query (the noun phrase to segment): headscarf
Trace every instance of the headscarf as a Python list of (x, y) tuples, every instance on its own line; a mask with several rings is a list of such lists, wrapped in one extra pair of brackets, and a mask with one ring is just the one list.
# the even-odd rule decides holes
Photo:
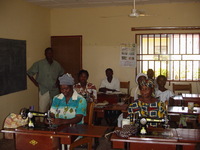
[(148, 79), (143, 81), (139, 84), (140, 88), (141, 86), (145, 86), (150, 88), (154, 88), (154, 82), (152, 80)]
[(58, 78), (58, 79), (60, 83), (60, 85), (74, 85), (74, 78), (71, 76), (72, 75), (67, 73), (65, 74)]
[(139, 73), (139, 75), (138, 73), (135, 80), (138, 85), (138, 78), (142, 76), (146, 77), (147, 80), (148, 78), (148, 76), (147, 75), (143, 73)]

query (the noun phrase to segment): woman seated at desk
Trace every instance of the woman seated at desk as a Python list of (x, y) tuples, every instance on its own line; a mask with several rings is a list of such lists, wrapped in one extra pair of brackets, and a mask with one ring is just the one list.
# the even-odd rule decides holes
[(87, 70), (80, 70), (78, 74), (78, 77), (79, 83), (77, 83), (74, 87), (75, 90), (81, 95), (89, 102), (93, 102), (97, 103), (97, 91), (95, 85), (91, 83), (88, 83), (87, 81), (89, 77), (89, 74)]
[[(129, 105), (128, 112), (129, 116), (131, 114), (138, 114), (140, 118), (141, 117), (160, 118), (164, 118), (166, 110), (165, 104), (163, 102), (156, 98), (152, 96), (152, 94), (154, 90), (154, 83), (150, 80), (147, 79), (147, 80), (142, 81), (139, 85), (139, 87), (141, 95), (139, 98)], [(151, 123), (148, 125), (155, 127), (157, 126), (157, 123), (153, 123), (155, 122)]]
[(107, 93), (118, 92), (120, 91), (120, 83), (118, 79), (114, 77), (113, 76), (113, 70), (111, 68), (107, 68), (105, 72), (106, 72), (106, 77), (108, 78), (106, 78), (103, 80), (102, 80), (99, 90), (99, 92)]
[(73, 76), (72, 78), (70, 74), (64, 74), (63, 76), (59, 77), (59, 81), (61, 94), (58, 95), (54, 97), (52, 105), (50, 109), (53, 118), (52, 119), (52, 124), (58, 125), (67, 124), (83, 124), (83, 117), (86, 116), (86, 111), (87, 103), (85, 99), (74, 90), (73, 89), (74, 81)]

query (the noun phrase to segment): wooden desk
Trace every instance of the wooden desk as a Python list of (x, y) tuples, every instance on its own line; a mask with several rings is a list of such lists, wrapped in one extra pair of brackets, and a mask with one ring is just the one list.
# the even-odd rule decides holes
[(92, 137), (96, 137), (98, 138), (103, 136), (108, 127), (104, 126), (96, 126), (80, 125), (74, 125), (70, 127), (68, 126), (67, 126), (58, 130), (57, 130), (56, 134), (60, 137), (61, 136), (71, 135), (80, 136)]
[(174, 101), (173, 106), (182, 106), (183, 102), (183, 98), (182, 95), (175, 95), (173, 98)]
[(94, 111), (96, 113), (95, 117), (102, 118), (104, 118), (104, 114), (105, 110), (116, 110), (123, 111), (121, 112), (127, 111), (128, 108), (128, 104), (124, 104), (120, 105), (122, 104), (112, 103), (114, 104), (110, 104), (103, 106), (95, 106)]
[(185, 106), (188, 106), (188, 102), (195, 102), (193, 103), (199, 106), (200, 106), (200, 94), (187, 94), (183, 93), (182, 95), (175, 95), (177, 96), (173, 97), (174, 101), (174, 106), (183, 106), (181, 105)]
[(70, 144), (70, 140), (72, 135), (77, 136), (97, 137), (99, 137), (104, 136), (106, 129), (107, 131), (107, 127), (103, 126), (93, 126), (81, 125), (77, 125), (72, 127), (66, 126), (61, 126), (54, 130), (46, 128), (34, 128), (20, 127), (16, 129), (5, 129), (1, 130), (1, 132), (6, 133), (14, 133), (15, 135), (15, 140), (16, 150), (37, 150), (35, 149), (42, 150), (59, 150), (60, 148), (60, 139), (63, 138), (66, 140), (65, 143)]
[(112, 94), (98, 93), (97, 96), (97, 102), (102, 102), (106, 101), (110, 104), (116, 103), (120, 101), (119, 94)]
[(94, 112), (95, 124), (99, 125), (101, 123), (101, 119), (104, 118), (105, 118), (108, 125), (112, 126), (116, 126), (116, 122), (118, 117), (122, 112), (127, 110), (128, 106), (128, 104), (121, 104), (123, 105), (119, 104), (115, 103), (116, 104), (110, 104), (103, 106), (97, 106), (94, 108)]
[(200, 115), (200, 107), (194, 107), (193, 111), (188, 111), (188, 107), (174, 106), (169, 106), (168, 109), (168, 113), (174, 113), (181, 114), (196, 115)]
[(15, 142), (16, 150), (37, 150), (35, 149), (41, 150), (39, 149), (46, 150), (55, 150), (60, 149), (60, 145), (59, 138), (54, 136), (56, 134), (55, 130), (50, 130), (47, 128), (30, 128), (20, 127), (16, 129), (5, 129), (1, 130), (1, 132), (6, 133), (14, 133), (15, 137)]
[(184, 106), (188, 106), (188, 102), (194, 102), (194, 104), (197, 104), (195, 105), (200, 106), (200, 94), (184, 94), (183, 92), (182, 96), (184, 101)]
[[(135, 150), (145, 150), (149, 149), (158, 150), (162, 149), (163, 150), (176, 150), (176, 147), (179, 147), (180, 149), (187, 150), (194, 150), (195, 148), (196, 143), (198, 143), (200, 139), (199, 137), (200, 135), (199, 134), (200, 130), (188, 129), (164, 129), (154, 128), (150, 130), (153, 134), (154, 131), (154, 134), (148, 135), (142, 135), (132, 136), (128, 138), (123, 138), (119, 137), (115, 134), (112, 134), (111, 139), (111, 140), (113, 144), (113, 148), (117, 148)], [(119, 129), (121, 128), (116, 128), (116, 130)]]

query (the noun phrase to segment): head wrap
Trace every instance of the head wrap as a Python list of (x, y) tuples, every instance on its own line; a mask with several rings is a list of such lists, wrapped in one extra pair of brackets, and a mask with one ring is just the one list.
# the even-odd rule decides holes
[(154, 82), (150, 79), (146, 79), (148, 80), (144, 80), (140, 83), (139, 87), (140, 85), (140, 87), (145, 86), (150, 88), (154, 88)]
[(58, 79), (60, 83), (60, 85), (74, 85), (74, 78), (71, 76), (72, 75), (67, 73), (65, 74), (58, 78)]
[(148, 78), (148, 76), (147, 75), (143, 73), (139, 73), (138, 75), (137, 73), (136, 80), (135, 78), (137, 85), (138, 83), (138, 78), (142, 76), (146, 77), (147, 80)]

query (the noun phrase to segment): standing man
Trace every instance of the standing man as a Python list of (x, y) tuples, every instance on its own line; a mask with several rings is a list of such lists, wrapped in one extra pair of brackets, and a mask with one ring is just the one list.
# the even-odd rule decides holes
[(120, 83), (118, 79), (114, 77), (113, 76), (113, 70), (111, 68), (107, 68), (109, 69), (106, 69), (105, 73), (106, 73), (107, 78), (106, 78), (103, 80), (102, 80), (99, 91), (102, 92), (112, 91), (110, 92), (120, 91)]
[[(47, 58), (38, 61), (33, 64), (29, 70), (28, 68), (27, 74), (30, 79), (39, 89), (39, 111), (42, 112), (46, 112), (50, 108), (50, 104), (52, 100), (55, 95), (59, 94), (58, 82), (58, 77), (64, 74), (64, 70), (61, 66), (57, 61), (53, 60), (53, 49), (51, 48), (46, 48), (45, 51), (45, 57)], [(34, 76), (34, 75), (36, 75), (35, 79)]]

